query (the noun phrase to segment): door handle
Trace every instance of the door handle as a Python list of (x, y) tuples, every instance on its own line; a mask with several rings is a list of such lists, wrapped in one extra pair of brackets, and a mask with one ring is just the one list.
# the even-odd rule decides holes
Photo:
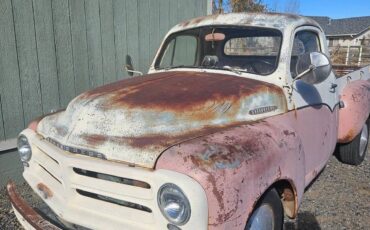
[(334, 83), (331, 83), (331, 86), (329, 91), (332, 93), (335, 93), (336, 91), (336, 89), (338, 85)]

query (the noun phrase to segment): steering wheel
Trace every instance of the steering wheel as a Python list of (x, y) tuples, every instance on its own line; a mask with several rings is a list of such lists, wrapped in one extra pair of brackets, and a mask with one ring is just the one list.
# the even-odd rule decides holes
[[(271, 70), (275, 68), (275, 65), (266, 60), (256, 60), (252, 62), (251, 65), (253, 71), (258, 74), (266, 74), (271, 72), (272, 71), (267, 71), (264, 69), (266, 68), (270, 69)], [(257, 66), (260, 65), (260, 67)], [(264, 70), (266, 71), (262, 71)]]

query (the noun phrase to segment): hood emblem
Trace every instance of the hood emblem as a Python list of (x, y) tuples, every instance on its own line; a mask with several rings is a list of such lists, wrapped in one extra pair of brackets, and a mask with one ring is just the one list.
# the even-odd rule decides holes
[(263, 107), (260, 107), (249, 111), (250, 116), (251, 115), (255, 115), (271, 112), (277, 110), (278, 107), (276, 106), (267, 106)]

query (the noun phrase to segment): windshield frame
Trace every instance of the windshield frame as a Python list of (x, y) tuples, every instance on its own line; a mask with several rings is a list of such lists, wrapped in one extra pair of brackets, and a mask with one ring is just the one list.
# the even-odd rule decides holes
[[(167, 36), (162, 45), (154, 62), (153, 68), (157, 71), (165, 70), (169, 70), (179, 68), (203, 69), (210, 70), (217, 70), (230, 71), (230, 69), (223, 68), (219, 67), (215, 67), (211, 68), (206, 66), (199, 65), (187, 66), (161, 67), (160, 68), (160, 63), (170, 42), (171, 42), (173, 38), (179, 35), (189, 35), (193, 36), (197, 39), (198, 45), (197, 43), (196, 59), (198, 59), (200, 54), (199, 54), (204, 45), (201, 44), (204, 43), (200, 41), (200, 33), (202, 29), (207, 28), (211, 29), (214, 28), (220, 28), (251, 29), (266, 30), (270, 30), (278, 34), (276, 35), (281, 37), (280, 42), (278, 48), (278, 52), (276, 56), (276, 64), (274, 69), (270, 72), (265, 74), (261, 73), (247, 72), (242, 73), (252, 74), (260, 76), (266, 76), (271, 75), (276, 72), (279, 67), (280, 63), (280, 57), (282, 52), (282, 48), (284, 40), (284, 33), (280, 30), (276, 28), (270, 27), (264, 27), (244, 25), (227, 25), (221, 24), (219, 25), (210, 25), (195, 27), (183, 30), (177, 31)], [(233, 56), (224, 54), (223, 50), (227, 41), (232, 38), (225, 38), (222, 45), (222, 54), (229, 57)], [(188, 32), (192, 31), (195, 30), (199, 30), (198, 36), (194, 36), (192, 33), (186, 34)]]

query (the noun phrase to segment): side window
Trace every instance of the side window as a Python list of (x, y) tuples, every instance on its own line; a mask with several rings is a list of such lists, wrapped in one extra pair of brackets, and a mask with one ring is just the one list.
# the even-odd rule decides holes
[(318, 34), (312, 31), (299, 31), (295, 36), (293, 43), (292, 53), (290, 65), (290, 69), (292, 77), (294, 78), (297, 76), (297, 72), (296, 68), (297, 66), (297, 62), (300, 56), (306, 53), (310, 53), (316, 51), (321, 51), (319, 39)]
[(191, 36), (178, 36), (170, 41), (167, 46), (162, 58), (160, 65), (161, 69), (166, 67), (182, 65), (187, 66), (193, 66), (196, 60), (197, 48), (197, 40), (195, 37)]

